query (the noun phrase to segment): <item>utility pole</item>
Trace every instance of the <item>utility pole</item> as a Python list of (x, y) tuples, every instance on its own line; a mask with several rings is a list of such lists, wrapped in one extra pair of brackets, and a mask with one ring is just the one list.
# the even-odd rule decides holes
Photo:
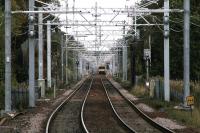
[(73, 81), (76, 81), (77, 77), (77, 71), (76, 67), (77, 69), (76, 59), (77, 61), (76, 56), (76, 51), (72, 51), (73, 58), (72, 56), (73, 60), (73, 73), (74, 71), (73, 77)]
[(76, 63), (75, 61), (76, 67), (76, 81), (80, 80), (79, 79), (79, 71), (78, 73), (79, 61), (78, 56), (77, 54)]
[(100, 47), (102, 43), (102, 39), (101, 30), (101, 25), (99, 28), (99, 41)]
[[(170, 73), (169, 56), (169, 12), (167, 12), (165, 11), (164, 14), (164, 19), (163, 17), (164, 25), (164, 100), (166, 101), (170, 101), (170, 75), (169, 71)], [(168, 10), (169, 10), (169, 0), (164, 0), (164, 10)]]
[(64, 77), (64, 64), (63, 61), (64, 63), (63, 56), (63, 48), (64, 44), (63, 46), (64, 40), (63, 35), (61, 35), (61, 45), (60, 43), (61, 47), (61, 80), (63, 85)]
[(82, 77), (82, 71), (83, 73), (82, 69), (83, 65), (83, 60), (81, 56), (79, 56), (80, 64), (79, 68), (81, 69), (79, 70), (80, 76), (80, 80)]
[(82, 78), (85, 74), (85, 61), (83, 57), (82, 62)]
[(11, 0), (5, 0), (5, 110), (6, 112), (10, 112), (11, 110)]
[[(66, 49), (65, 47), (66, 59), (66, 64), (65, 69), (66, 73), (65, 77), (66, 75), (66, 86), (68, 83), (68, 50), (67, 46), (68, 42), (68, 28), (67, 30), (68, 26), (67, 28), (68, 24), (68, 17), (66, 12), (66, 25), (67, 23), (66, 30), (66, 40), (65, 44), (67, 45), (65, 45)], [(66, 2), (66, 11), (68, 11), (68, 0)]]
[(144, 49), (144, 59), (146, 62), (146, 87), (150, 88), (149, 87), (149, 62), (151, 58), (151, 53), (150, 49)]
[(119, 57), (119, 48), (117, 48), (117, 53), (116, 51), (117, 55), (116, 53), (116, 58), (117, 70), (116, 68), (117, 72), (117, 77), (119, 77), (120, 66)]
[[(150, 55), (151, 53), (151, 35), (149, 33), (149, 43)], [(149, 61), (149, 66), (151, 66), (151, 58)]]
[(146, 59), (146, 81), (147, 79), (146, 86), (150, 87), (149, 86), (149, 60), (151, 59)]
[(184, 0), (184, 104), (187, 105), (186, 102), (186, 97), (190, 95), (190, 0)]
[[(98, 35), (97, 31), (98, 33), (97, 29), (98, 31), (97, 27), (97, 23), (98, 13), (98, 9), (97, 2), (95, 2), (95, 36), (96, 34), (95, 39), (95, 50), (97, 53), (97, 49), (98, 41), (97, 43), (98, 39), (98, 37), (97, 39)], [(98, 50), (98, 55), (96, 56), (97, 66), (98, 68), (99, 64), (99, 58), (98, 60), (99, 55), (99, 51)], [(99, 47), (98, 46), (98, 48), (99, 48)]]
[[(38, 83), (41, 89), (41, 97), (45, 97), (45, 81), (43, 77), (43, 25), (40, 24), (43, 23), (43, 15), (44, 14), (40, 13), (38, 15), (38, 52), (39, 50), (38, 55), (38, 68), (39, 72), (38, 77)], [(40, 12), (42, 9), (43, 8), (39, 8)]]
[(127, 47), (125, 37), (125, 26), (123, 26), (123, 36), (124, 34), (123, 39), (123, 62), (122, 60), (123, 64), (123, 81), (126, 81), (127, 79)]
[[(35, 38), (34, 23), (34, 19), (35, 15), (32, 13), (30, 13), (29, 16), (29, 107), (35, 107), (35, 41), (34, 36)], [(29, 0), (29, 11), (34, 11), (34, 7), (35, 1), (33, 0)]]
[[(65, 66), (66, 76), (65, 74), (66, 82), (66, 86), (68, 83), (68, 52), (67, 45), (68, 41), (65, 42), (66, 45), (64, 46), (66, 46), (65, 51), (66, 58), (65, 60), (66, 64), (65, 62)], [(67, 39), (67, 36), (66, 37)]]
[(51, 78), (51, 28), (50, 21), (47, 21), (47, 84), (50, 89), (52, 87)]
[(115, 53), (113, 56), (112, 69), (113, 78), (115, 75)]

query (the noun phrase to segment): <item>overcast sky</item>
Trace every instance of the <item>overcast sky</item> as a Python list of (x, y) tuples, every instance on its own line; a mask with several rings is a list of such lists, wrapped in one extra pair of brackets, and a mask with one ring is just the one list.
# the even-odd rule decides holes
[[(135, 2), (137, 2), (141, 0), (68, 0), (68, 4), (70, 9), (68, 10), (72, 9), (73, 5), (73, 1), (75, 2), (75, 8), (93, 8), (95, 7), (95, 3), (97, 2), (97, 6), (103, 8), (122, 8), (134, 6)], [(114, 21), (120, 21), (124, 19), (125, 20), (129, 19), (126, 15), (122, 16), (123, 15), (120, 15), (116, 17)], [(101, 18), (97, 18), (103, 20), (107, 20), (107, 21), (113, 17), (115, 15), (113, 14), (114, 15), (102, 16)], [(66, 0), (60, 0), (62, 8), (65, 8), (66, 6)], [(79, 14), (75, 14), (75, 20), (83, 20), (83, 19)], [(94, 19), (94, 17), (92, 18), (91, 14), (88, 15), (84, 14), (84, 17), (89, 20)], [(65, 20), (66, 16), (67, 15), (61, 15), (60, 18), (61, 20)], [(72, 19), (73, 18), (71, 14), (70, 16), (68, 13), (68, 19)]]
[[(139, 2), (141, 0), (68, 0), (69, 11), (70, 10), (72, 10), (73, 4), (73, 2), (75, 2), (74, 4), (75, 8), (94, 8), (95, 6), (96, 1), (97, 3), (98, 8), (125, 8), (130, 7), (135, 5), (135, 2)], [(102, 36), (101, 35), (101, 40), (104, 40), (104, 44), (103, 42), (102, 45), (108, 45), (106, 46), (102, 46), (101, 45), (100, 50), (104, 50), (109, 49), (109, 46), (112, 46), (111, 43), (107, 43), (106, 40), (116, 40), (122, 38), (122, 28), (124, 27), (98, 27), (97, 29), (98, 31), (97, 35), (98, 33), (100, 36), (100, 29), (103, 30), (119, 30), (119, 34), (121, 35), (114, 36), (107, 32), (101, 32)], [(99, 21), (109, 21), (113, 18), (115, 19), (112, 21), (123, 21), (125, 20), (127, 22), (132, 23), (132, 18), (127, 17), (127, 15), (119, 15), (115, 17), (115, 14), (111, 14), (113, 15), (100, 15), (98, 18)], [(75, 14), (74, 17), (73, 16), (72, 14), (68, 14), (68, 19), (71, 20), (74, 18), (75, 22), (76, 20), (81, 21), (85, 21), (85, 19), (88, 21), (94, 21), (95, 19), (95, 17), (91, 14), (83, 14), (84, 18), (79, 14)], [(95, 27), (86, 27), (80, 26), (78, 27), (72, 27), (68, 28), (68, 34), (70, 34), (76, 36), (76, 34), (80, 34), (75, 31), (87, 31), (89, 30), (94, 33), (95, 29)], [(80, 37), (76, 37), (76, 40), (81, 42), (81, 40), (95, 40), (97, 36), (93, 35), (88, 35), (90, 36)], [(94, 47), (94, 43), (87, 43), (84, 41), (82, 41), (82, 45), (83, 44), (87, 47)], [(64, 10), (66, 7), (66, 0), (60, 0), (61, 5)], [(66, 15), (64, 14), (59, 16), (61, 21), (65, 21), (66, 19)], [(60, 28), (64, 31), (66, 31), (66, 29), (64, 27)], [(100, 38), (98, 36), (98, 42), (100, 42)], [(130, 27), (126, 27), (126, 32), (129, 28)], [(93, 49), (88, 49), (91, 50), (95, 50)]]
[[(99, 6), (107, 8), (113, 7), (114, 8), (122, 8), (126, 6), (124, 5), (134, 5), (134, 3), (140, 1), (138, 0), (75, 0), (75, 6), (78, 7), (87, 7), (89, 8), (93, 6), (94, 8), (95, 2), (97, 2)], [(69, 6), (71, 5), (72, 7), (73, 3), (73, 0), (68, 0)], [(65, 0), (60, 0), (61, 2), (65, 2)]]

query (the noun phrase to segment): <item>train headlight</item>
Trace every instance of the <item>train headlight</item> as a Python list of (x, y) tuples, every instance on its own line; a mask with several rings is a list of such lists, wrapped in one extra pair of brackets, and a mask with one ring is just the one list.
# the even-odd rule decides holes
[(146, 86), (149, 87), (150, 85), (150, 83), (148, 82), (146, 82)]

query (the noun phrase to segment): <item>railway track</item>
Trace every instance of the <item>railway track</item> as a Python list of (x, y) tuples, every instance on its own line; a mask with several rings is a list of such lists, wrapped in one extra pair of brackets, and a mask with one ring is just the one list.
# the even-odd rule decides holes
[(84, 83), (69, 95), (53, 112), (49, 118), (46, 127), (46, 133), (84, 133), (85, 131), (81, 123), (81, 110), (84, 99), (88, 92), (91, 86), (93, 79), (87, 79)]
[(109, 101), (105, 92), (103, 86), (101, 82), (101, 76), (96, 76), (89, 93), (85, 100), (85, 104), (83, 108), (84, 108), (82, 113), (83, 119), (84, 124), (87, 129), (87, 132), (96, 133), (125, 133), (134, 132), (124, 124), (114, 113), (110, 105)]
[(173, 133), (173, 131), (160, 125), (152, 120), (151, 118), (146, 115), (135, 106), (131, 101), (121, 94), (121, 92), (116, 88), (112, 85), (112, 84), (107, 78), (103, 77), (102, 80), (101, 80), (107, 95), (109, 99), (111, 105), (115, 113), (126, 125), (128, 127), (134, 131), (135, 132), (142, 133), (146, 132), (147, 133), (163, 133), (161, 132), (169, 133)]
[(88, 79), (78, 88), (71, 94), (66, 99), (51, 115), (47, 123), (46, 129), (46, 133), (107, 133), (129, 133), (134, 132), (143, 133), (145, 132), (150, 133), (173, 132), (173, 131), (161, 126), (153, 121), (147, 116), (137, 109), (137, 108), (131, 101), (127, 99), (121, 94), (119, 90), (115, 88), (105, 76), (96, 76), (92, 79)]

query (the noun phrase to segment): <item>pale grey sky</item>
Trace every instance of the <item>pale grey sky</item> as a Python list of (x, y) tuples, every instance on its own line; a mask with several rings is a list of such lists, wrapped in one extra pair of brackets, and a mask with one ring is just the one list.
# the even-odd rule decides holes
[[(73, 5), (73, 1), (75, 2), (75, 8), (93, 8), (95, 7), (95, 3), (97, 2), (97, 6), (103, 8), (121, 8), (130, 7), (135, 5), (135, 2), (139, 2), (141, 0), (72, 0), (68, 0), (69, 11), (70, 9), (72, 10)], [(113, 35), (109, 33), (102, 33), (104, 32), (101, 33), (102, 35), (101, 39), (106, 41), (107, 40), (113, 40), (113, 44), (114, 42), (114, 40), (121, 39), (122, 37), (122, 28), (124, 27), (101, 27), (101, 30), (119, 30), (119, 32), (120, 36)], [(93, 32), (94, 34), (95, 28), (96, 27), (86, 27), (80, 26), (78, 27), (72, 27), (68, 29), (68, 34), (74, 35), (74, 36), (78, 33), (75, 31), (87, 31), (89, 30)], [(80, 14), (75, 14), (74, 19), (74, 20), (83, 21), (86, 19), (89, 21), (94, 21), (95, 17), (91, 14), (82, 14), (84, 15), (84, 19)], [(119, 15), (112, 21), (123, 21), (125, 20), (131, 24), (132, 22), (132, 18), (127, 17), (127, 15)], [(109, 21), (116, 15), (114, 14), (110, 15), (100, 15), (102, 16), (98, 17), (98, 20), (105, 21)], [(89, 35), (89, 36), (82, 38), (76, 37), (77, 42), (78, 41), (83, 40), (93, 40), (93, 42), (96, 38), (96, 36), (94, 35)], [(109, 47), (111, 47), (112, 42), (110, 43), (102, 43), (102, 46), (99, 47), (99, 50), (109, 50)], [(83, 44), (87, 47), (94, 47), (94, 44), (96, 43), (86, 43), (86, 41), (83, 41), (82, 44)], [(62, 8), (65, 9), (66, 7), (66, 0), (60, 0)], [(60, 15), (60, 20), (65, 21), (66, 19), (66, 15), (64, 14), (62, 15)], [(73, 16), (72, 14), (68, 14), (68, 18), (69, 20), (73, 20)], [(98, 26), (98, 34), (100, 34), (100, 29)], [(64, 31), (66, 30), (64, 27), (60, 28)], [(130, 27), (126, 27), (126, 32), (129, 28)], [(95, 49), (91, 48), (87, 50), (93, 50)], [(99, 38), (98, 43), (100, 39)]]
[[(97, 1), (98, 7), (107, 8), (125, 8), (126, 6), (131, 7), (129, 6), (134, 6), (135, 2), (141, 1), (139, 0), (68, 0), (69, 8), (72, 9), (73, 5), (73, 1), (75, 1), (75, 8), (90, 8), (95, 7), (95, 4)], [(124, 21), (122, 20), (130, 21), (131, 23), (131, 18), (129, 18), (125, 15), (120, 15), (116, 17), (114, 21)], [(113, 18), (114, 14), (112, 15), (103, 15), (97, 19), (100, 19), (104, 21), (108, 21)], [(85, 13), (84, 16), (84, 17), (90, 21), (94, 20), (94, 16), (93, 18), (91, 14), (86, 15)], [(79, 20), (81, 21), (85, 20), (78, 14), (75, 14), (75, 20)], [(65, 8), (66, 6), (66, 0), (60, 0), (62, 8)], [(64, 21), (66, 17), (66, 15), (60, 15), (60, 19)], [(73, 19), (73, 16), (69, 14), (68, 15), (68, 19)], [(73, 29), (69, 29), (70, 32)], [(64, 30), (63, 27), (62, 29)]]

